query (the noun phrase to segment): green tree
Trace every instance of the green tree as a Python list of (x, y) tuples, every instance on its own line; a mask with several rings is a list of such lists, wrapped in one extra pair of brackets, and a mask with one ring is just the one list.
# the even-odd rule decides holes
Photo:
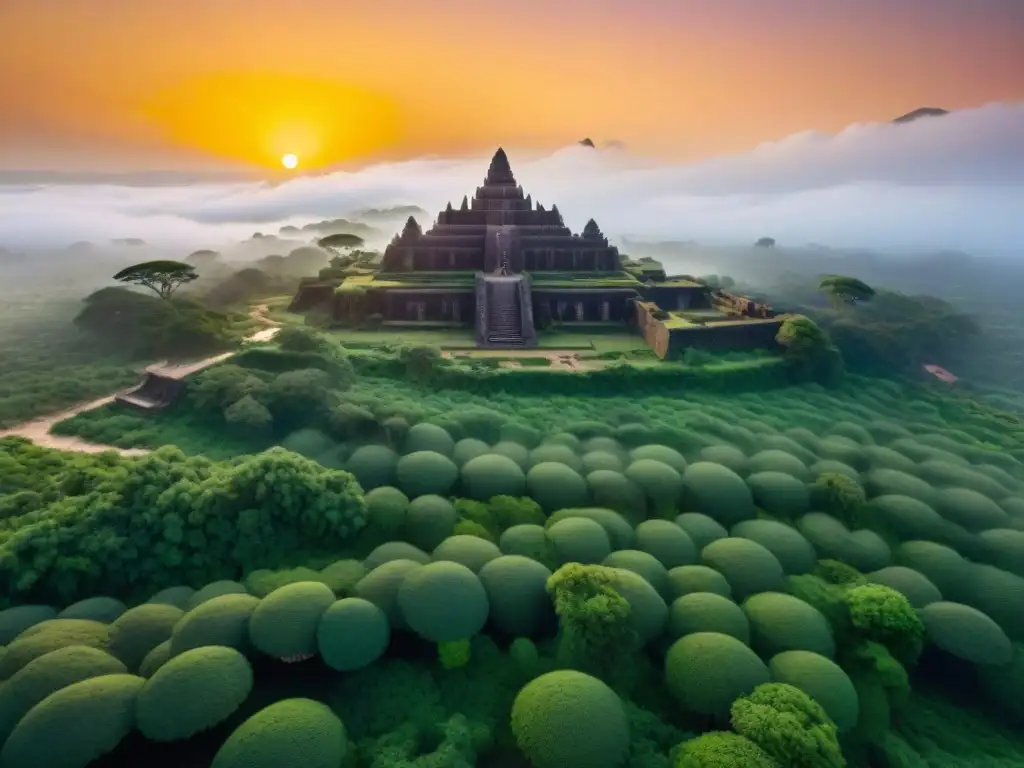
[(242, 432), (250, 434), (262, 434), (269, 430), (273, 421), (271, 413), (265, 406), (250, 395), (246, 395), (225, 409), (224, 416), (226, 423)]
[(137, 264), (126, 268), (114, 275), (113, 279), (123, 283), (137, 285), (147, 288), (155, 292), (162, 299), (169, 300), (174, 292), (183, 284), (196, 280), (199, 276), (192, 265), (182, 262), (167, 260), (159, 260)]
[(322, 350), (324, 346), (324, 341), (322, 336), (306, 328), (289, 326), (281, 329), (276, 336), (275, 341), (282, 350), (294, 352), (314, 352)]
[(776, 341), (784, 348), (784, 357), (801, 376), (810, 378), (823, 384), (834, 385), (842, 378), (843, 370), (842, 357), (826, 332), (811, 319), (803, 315), (794, 315), (785, 320), (776, 336)]
[(559, 619), (559, 645), (558, 652), (561, 662), (571, 667), (601, 675), (612, 671), (629, 657), (635, 638), (630, 621), (631, 605), (615, 588), (616, 581), (615, 570), (604, 566), (569, 563), (556, 570), (547, 581), (547, 591), (552, 597), (556, 613)]
[(819, 283), (819, 290), (826, 294), (833, 306), (838, 309), (845, 305), (853, 305), (870, 301), (875, 295), (875, 290), (861, 280), (852, 277), (836, 275), (826, 275)]
[(360, 248), (365, 244), (365, 240), (361, 237), (357, 235), (346, 233), (336, 233), (321, 238), (316, 242), (321, 248), (338, 249), (343, 249)]
[(802, 691), (791, 685), (780, 683), (765, 683), (755, 688), (753, 692), (736, 700), (731, 707), (731, 722), (734, 730), (756, 744), (781, 765), (790, 768), (844, 768), (846, 763), (839, 745), (836, 726), (821, 706)]

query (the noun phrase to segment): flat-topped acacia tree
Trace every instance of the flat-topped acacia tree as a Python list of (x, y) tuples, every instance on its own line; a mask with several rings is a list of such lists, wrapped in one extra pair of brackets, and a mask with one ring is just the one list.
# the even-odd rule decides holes
[(174, 292), (183, 284), (193, 281), (199, 277), (193, 266), (187, 263), (169, 260), (158, 260), (138, 264), (125, 268), (112, 277), (119, 282), (143, 286), (155, 292), (162, 299), (169, 300)]

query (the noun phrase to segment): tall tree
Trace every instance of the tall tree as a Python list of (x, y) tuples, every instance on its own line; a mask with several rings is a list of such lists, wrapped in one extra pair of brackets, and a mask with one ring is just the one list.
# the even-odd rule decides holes
[(159, 260), (137, 264), (126, 268), (114, 275), (113, 279), (123, 283), (143, 286), (155, 292), (162, 299), (169, 300), (174, 292), (183, 284), (193, 281), (199, 277), (193, 266), (183, 262), (167, 260)]
[(819, 283), (819, 290), (826, 294), (836, 308), (846, 305), (853, 305), (869, 301), (875, 296), (875, 290), (864, 282), (856, 278), (838, 275), (825, 275)]

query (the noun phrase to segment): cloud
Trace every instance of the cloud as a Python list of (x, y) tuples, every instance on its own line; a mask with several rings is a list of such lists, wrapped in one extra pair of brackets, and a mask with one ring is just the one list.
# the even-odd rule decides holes
[[(507, 147), (516, 176), (536, 201), (557, 205), (574, 231), (592, 215), (610, 236), (644, 240), (672, 239), (745, 244), (767, 234), (784, 244), (822, 243), (837, 247), (888, 249), (956, 249), (980, 253), (1012, 253), (1024, 240), (1024, 104), (994, 104), (906, 124), (858, 124), (835, 135), (805, 132), (740, 153), (682, 165), (656, 165), (623, 149), (601, 150), (572, 146), (545, 157), (531, 157)], [(261, 230), (352, 214), (362, 209), (414, 204), (435, 212), (450, 200), (456, 205), (482, 181), (489, 157), (461, 159), (427, 159), (373, 166), (357, 171), (299, 178), (281, 184), (207, 183), (173, 187), (64, 186), (0, 187), (0, 246), (61, 245), (80, 240), (104, 242), (113, 238), (134, 237), (186, 247), (219, 247)]]

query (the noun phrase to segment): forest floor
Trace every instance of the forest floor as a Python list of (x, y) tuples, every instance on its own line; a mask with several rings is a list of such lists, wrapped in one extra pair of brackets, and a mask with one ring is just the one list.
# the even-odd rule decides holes
[[(43, 447), (66, 451), (92, 453), (114, 450), (126, 456), (135, 456), (148, 453), (148, 449), (134, 448), (121, 448), (89, 442), (75, 436), (63, 436), (52, 434), (50, 430), (56, 424), (77, 415), (112, 403), (118, 395), (133, 390), (135, 386), (33, 419), (0, 431), (0, 438), (15, 436), (24, 437)], [(230, 358), (237, 353), (232, 351), (185, 363), (172, 364), (164, 361), (148, 366), (144, 373), (153, 373), (174, 378), (183, 378)], [(265, 327), (245, 338), (250, 342), (265, 342), (271, 340), (282, 324), (266, 316), (267, 305), (257, 305), (250, 310), (250, 317)]]

